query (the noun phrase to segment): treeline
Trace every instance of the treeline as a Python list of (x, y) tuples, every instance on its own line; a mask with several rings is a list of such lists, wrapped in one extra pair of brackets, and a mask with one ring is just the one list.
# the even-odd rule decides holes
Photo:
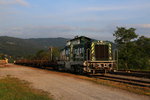
[(117, 27), (117, 29), (113, 35), (115, 36), (115, 42), (117, 46), (119, 56), (118, 54), (118, 65), (119, 69), (126, 70), (150, 70), (150, 38), (143, 36), (138, 36), (135, 32), (136, 29), (135, 28), (131, 28), (127, 29), (123, 27)]
[(27, 56), (26, 58), (32, 60), (50, 60), (48, 61), (54, 60), (58, 60), (60, 55), (60, 49), (55, 47), (52, 47), (47, 50), (39, 50), (36, 54)]

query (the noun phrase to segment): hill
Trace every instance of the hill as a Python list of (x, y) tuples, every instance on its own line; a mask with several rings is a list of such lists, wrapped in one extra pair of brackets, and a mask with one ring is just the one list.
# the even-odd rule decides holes
[(1, 53), (12, 56), (25, 56), (34, 54), (38, 51), (41, 50), (45, 49), (44, 50), (48, 49), (48, 47), (52, 46), (59, 47), (63, 47), (68, 39), (62, 38), (38, 38), (24, 39), (12, 37), (4, 36), (0, 36), (0, 53)]
[(37, 44), (41, 47), (45, 49), (49, 48), (50, 46), (57, 47), (64, 47), (67, 41), (68, 39), (69, 41), (69, 39), (58, 37), (60, 38), (37, 38), (25, 39), (28, 41), (32, 43)]

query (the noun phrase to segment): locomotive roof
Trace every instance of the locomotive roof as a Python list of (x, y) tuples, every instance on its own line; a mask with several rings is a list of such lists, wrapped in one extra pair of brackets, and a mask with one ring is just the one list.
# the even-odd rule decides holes
[(89, 38), (84, 36), (79, 36), (81, 37), (76, 36), (74, 39), (68, 40), (71, 41), (72, 41), (83, 38), (89, 40), (93, 40)]

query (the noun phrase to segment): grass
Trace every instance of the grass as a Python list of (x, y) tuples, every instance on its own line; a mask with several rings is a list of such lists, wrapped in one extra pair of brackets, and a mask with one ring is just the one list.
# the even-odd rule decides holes
[(48, 93), (45, 92), (41, 90), (34, 89), (30, 87), (28, 82), (20, 80), (16, 78), (8, 77), (4, 77), (6, 78), (0, 79), (0, 100), (51, 100), (53, 99), (49, 98)]

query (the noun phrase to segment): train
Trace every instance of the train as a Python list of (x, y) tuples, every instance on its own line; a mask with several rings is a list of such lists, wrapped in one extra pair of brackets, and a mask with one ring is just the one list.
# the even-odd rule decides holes
[[(15, 64), (27, 65), (31, 66), (42, 67), (50, 67), (56, 70), (65, 71), (75, 72), (76, 73), (83, 74), (87, 73), (88, 74), (95, 74), (104, 72), (104, 73), (112, 71), (114, 71), (114, 70), (116, 66), (116, 61), (113, 56), (112, 44), (110, 42), (98, 40), (94, 40), (90, 38), (83, 36), (76, 36), (76, 37), (70, 40), (68, 40), (64, 48), (62, 49), (61, 50), (59, 59), (55, 60), (47, 61), (49, 60), (16, 60)], [(52, 53), (52, 50), (51, 51)]]

